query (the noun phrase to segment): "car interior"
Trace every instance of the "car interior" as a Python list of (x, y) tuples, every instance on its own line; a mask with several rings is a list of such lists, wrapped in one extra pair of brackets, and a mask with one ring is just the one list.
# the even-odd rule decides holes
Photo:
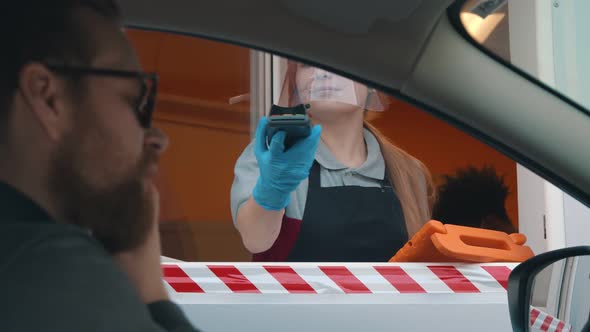
[[(500, 1), (458, 0), (387, 1), (367, 0), (360, 4), (356, 2), (296, 0), (221, 0), (210, 2), (184, 0), (128, 0), (121, 2), (128, 34), (146, 71), (159, 73), (161, 83), (154, 123), (168, 134), (172, 143), (162, 162), (158, 184), (162, 200), (161, 231), (163, 256), (183, 262), (251, 262), (252, 254), (245, 249), (230, 212), (230, 193), (237, 159), (253, 139), (258, 121), (278, 100), (287, 59), (321, 68), (376, 89), (386, 101), (385, 112), (367, 112), (365, 119), (389, 140), (423, 162), (431, 172), (435, 186), (439, 188), (460, 169), (490, 167), (507, 190), (503, 202), (506, 218), (514, 229), (528, 238), (527, 244), (537, 256), (513, 274), (508, 285), (508, 302), (514, 331), (560, 330), (587, 331), (590, 303), (579, 294), (588, 294), (588, 252), (578, 248), (590, 244), (590, 235), (585, 218), (590, 200), (590, 150), (586, 147), (590, 136), (590, 100), (586, 97), (590, 82), (581, 72), (590, 69), (587, 46), (579, 46), (584, 37), (568, 37), (582, 31), (584, 24), (575, 12), (590, 8), (582, 1)], [(567, 246), (570, 250), (547, 256), (542, 255)], [(553, 30), (538, 22), (550, 20)]]

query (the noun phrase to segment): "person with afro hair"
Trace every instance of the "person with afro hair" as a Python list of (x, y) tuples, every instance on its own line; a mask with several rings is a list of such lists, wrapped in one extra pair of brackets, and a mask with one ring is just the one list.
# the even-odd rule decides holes
[(440, 221), (445, 224), (450, 224), (494, 230), (505, 232), (511, 234), (517, 231), (507, 214), (505, 203), (510, 191), (504, 181), (504, 177), (497, 174), (495, 169), (490, 166), (485, 166), (480, 169), (470, 166), (457, 170), (454, 175), (444, 175), (444, 182), (438, 189), (438, 197), (433, 208), (432, 219)]

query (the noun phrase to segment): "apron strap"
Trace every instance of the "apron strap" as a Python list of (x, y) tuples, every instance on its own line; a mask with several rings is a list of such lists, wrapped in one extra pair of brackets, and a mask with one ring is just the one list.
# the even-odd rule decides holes
[[(316, 161), (314, 160), (313, 164), (310, 171), (310, 175), (308, 179), (308, 183), (309, 188), (321, 188), (321, 168), (320, 164)], [(308, 188), (308, 192), (309, 194), (309, 190)]]

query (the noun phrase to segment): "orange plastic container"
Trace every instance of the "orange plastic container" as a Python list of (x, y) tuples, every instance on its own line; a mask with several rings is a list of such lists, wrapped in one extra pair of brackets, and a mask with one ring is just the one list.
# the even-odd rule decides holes
[(524, 245), (526, 241), (526, 236), (518, 233), (512, 234), (491, 230), (453, 225), (445, 225), (438, 221), (431, 220), (402, 248), (388, 262), (467, 262), (478, 263), (501, 262), (523, 262), (535, 255), (529, 247)]

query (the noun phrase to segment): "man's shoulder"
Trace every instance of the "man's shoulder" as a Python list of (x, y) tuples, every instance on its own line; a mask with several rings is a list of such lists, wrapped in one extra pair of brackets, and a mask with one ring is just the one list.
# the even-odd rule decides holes
[[(32, 269), (48, 277), (54, 275), (58, 276), (65, 272), (59, 269), (66, 268), (68, 275), (77, 274), (89, 277), (106, 273), (113, 274), (126, 280), (124, 273), (117, 267), (114, 261), (101, 244), (92, 237), (89, 232), (79, 227), (71, 225), (52, 223), (35, 224), (15, 223), (0, 225), (0, 280), (9, 277), (23, 278), (19, 273), (33, 272)], [(64, 274), (63, 278), (68, 279)]]
[(50, 222), (40, 223), (4, 223), (0, 224), (0, 274), (5, 267), (19, 265), (23, 260), (30, 259), (32, 255), (38, 255), (46, 257), (53, 255), (64, 256), (68, 257), (80, 254), (92, 254), (96, 256), (106, 256), (106, 253), (99, 243), (91, 237), (89, 233), (80, 228), (75, 226)]
[[(75, 226), (54, 223), (38, 224), (32, 224), (17, 223), (0, 225), (0, 280), (13, 281), (15, 285), (24, 285), (25, 281), (42, 286), (50, 286), (53, 282), (54, 288), (69, 287), (68, 282), (81, 283), (76, 280), (69, 279), (81, 278), (88, 280), (78, 286), (90, 286), (90, 282), (113, 281), (120, 283), (128, 282), (123, 272), (116, 265), (114, 261), (102, 246), (87, 231)], [(31, 274), (44, 277), (28, 280)]]
[[(18, 225), (2, 225), (0, 233), (0, 242), (12, 238), (1, 245), (0, 262), (0, 291), (3, 295), (0, 307), (14, 313), (12, 319), (14, 323), (26, 325), (27, 316), (33, 315), (37, 321), (49, 324), (81, 326), (84, 322), (100, 324), (105, 321), (117, 322), (123, 327), (134, 318), (141, 317), (140, 321), (151, 322), (148, 312), (127, 277), (103, 248), (86, 232), (73, 226), (54, 224), (46, 224), (29, 227)], [(38, 323), (30, 322), (33, 327)]]

